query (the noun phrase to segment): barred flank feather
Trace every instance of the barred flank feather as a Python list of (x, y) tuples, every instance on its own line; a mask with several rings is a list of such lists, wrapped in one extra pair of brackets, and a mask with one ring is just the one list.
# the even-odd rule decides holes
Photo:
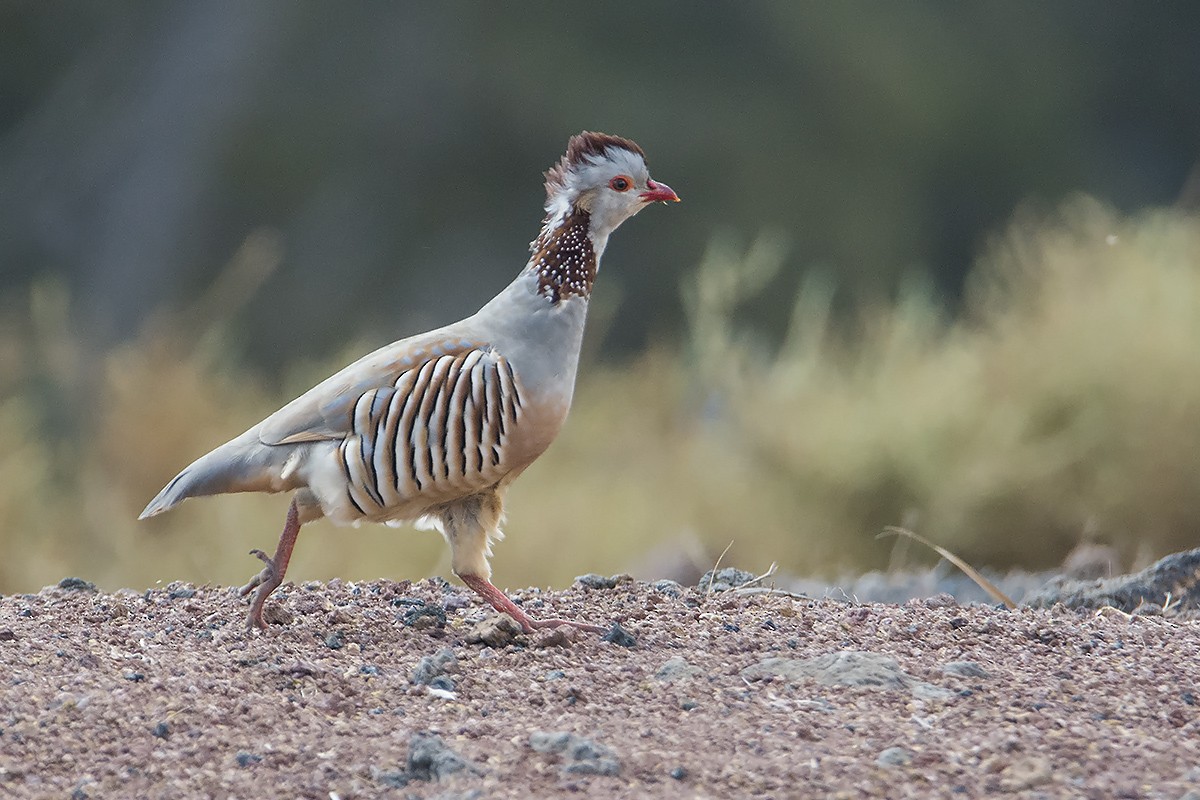
[(503, 357), (472, 349), (433, 358), (401, 374), (393, 385), (364, 392), (353, 407), (350, 431), (336, 452), (345, 474), (348, 500), (363, 516), (375, 518), (417, 496), (462, 496), (494, 485), (511, 467), (505, 460), (506, 446), (522, 414), (522, 402), (514, 371)]

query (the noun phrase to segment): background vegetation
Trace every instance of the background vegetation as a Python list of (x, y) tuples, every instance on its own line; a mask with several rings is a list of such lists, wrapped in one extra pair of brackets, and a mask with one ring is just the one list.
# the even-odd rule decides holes
[[(1186, 3), (620, 4), (599, 7), (284, 3), (174, 5), (14, 3), (0, 11), (0, 538), (0, 592), (33, 590), (70, 572), (113, 586), (177, 579), (239, 583), (256, 569), (245, 550), (272, 545), (286, 505), (280, 497), (235, 497), (195, 502), (146, 524), (132, 518), (175, 471), (370, 347), (473, 311), (518, 269), (539, 217), (540, 172), (579, 128), (607, 129), (637, 138), (685, 203), (647, 212), (615, 236), (598, 288), (575, 408), (562, 438), (512, 489), (509, 532), (494, 562), (502, 584), (561, 583), (582, 571), (663, 573), (710, 560), (733, 540), (732, 561), (808, 573), (884, 565), (889, 547), (871, 538), (883, 525), (903, 523), (985, 565), (1048, 566), (1084, 537), (1115, 543), (1130, 562), (1200, 542), (1200, 455), (1200, 219), (1196, 217), (1200, 8)], [(429, 534), (306, 527), (292, 577), (418, 576), (447, 571), (441, 541)]]

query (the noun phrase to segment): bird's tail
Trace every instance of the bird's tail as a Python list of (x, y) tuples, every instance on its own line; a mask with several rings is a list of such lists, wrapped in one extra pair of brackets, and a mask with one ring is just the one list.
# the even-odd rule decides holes
[(189, 497), (202, 496), (217, 493), (221, 490), (213, 488), (214, 481), (211, 467), (207, 469), (204, 462), (210, 457), (205, 456), (188, 466), (166, 485), (149, 503), (137, 519), (142, 520), (170, 510)]
[(138, 517), (142, 520), (170, 510), (187, 498), (234, 492), (279, 490), (271, 486), (268, 477), (276, 448), (262, 448), (252, 430), (247, 433), (199, 458), (170, 481), (150, 502)]

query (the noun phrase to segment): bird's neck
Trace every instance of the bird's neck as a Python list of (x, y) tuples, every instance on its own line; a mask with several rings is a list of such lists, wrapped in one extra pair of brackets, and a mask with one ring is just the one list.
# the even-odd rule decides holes
[(538, 282), (538, 294), (557, 304), (570, 297), (589, 298), (606, 241), (597, 241), (591, 230), (591, 215), (585, 210), (573, 206), (563, 211), (548, 216), (539, 235), (531, 244), (532, 255), (526, 269), (536, 274)]

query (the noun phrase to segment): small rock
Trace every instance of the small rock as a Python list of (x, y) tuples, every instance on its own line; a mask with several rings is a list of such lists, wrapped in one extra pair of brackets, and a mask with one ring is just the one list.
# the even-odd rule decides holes
[(468, 597), (460, 593), (454, 593), (446, 596), (443, 602), (443, 607), (447, 610), (459, 610), (471, 606), (472, 600)]
[[(445, 648), (432, 656), (425, 656), (420, 659), (410, 675), (410, 682), (419, 685), (432, 685), (433, 680), (454, 669), (457, 665), (457, 658), (452, 648)], [(453, 683), (448, 687), (441, 687), (453, 691)]]
[(1001, 771), (999, 785), (1002, 790), (1010, 792), (1021, 791), (1038, 787), (1047, 783), (1052, 779), (1052, 769), (1049, 759), (1041, 756), (1036, 756), (1015, 761)]
[(570, 744), (574, 736), (568, 732), (550, 732), (536, 731), (530, 734), (529, 743), (532, 749), (539, 752), (556, 754), (564, 752)]
[(616, 577), (606, 577), (593, 573), (590, 573), (575, 577), (575, 582), (586, 588), (596, 590), (611, 589), (615, 588), (618, 582)]
[(563, 755), (563, 763), (561, 769), (562, 775), (601, 775), (612, 776), (620, 774), (621, 766), (612, 751), (590, 739), (580, 737), (568, 732), (545, 732), (539, 731), (531, 734), (529, 740), (530, 747), (539, 752)]
[(684, 780), (688, 775), (687, 769), (681, 766), (676, 766), (670, 773), (670, 777), (676, 780)]
[(935, 609), (951, 607), (958, 605), (957, 599), (951, 594), (947, 592), (941, 592), (925, 599), (922, 603), (928, 608)]
[(0, 629), (0, 641), (12, 641), (16, 639), (16, 634), (10, 629), (6, 628), (4, 629)]
[(752, 573), (731, 567), (727, 567), (715, 572), (711, 570), (703, 575), (696, 587), (703, 592), (718, 592), (727, 591), (752, 581), (756, 576)]
[(123, 679), (133, 682), (140, 682), (144, 680), (145, 676), (143, 673), (135, 671), (130, 671), (123, 674)]
[(672, 598), (678, 598), (682, 596), (683, 592), (683, 587), (677, 581), (666, 579), (662, 579), (653, 583), (653, 588), (660, 593)]
[(905, 766), (911, 763), (913, 759), (912, 753), (906, 749), (901, 747), (891, 747), (882, 751), (876, 759), (877, 764), (884, 767)]
[(423, 602), (419, 605), (410, 607), (401, 617), (402, 623), (417, 630), (423, 630), (436, 627), (440, 628), (445, 626), (447, 617), (445, 607), (440, 604)]
[(957, 696), (962, 696), (958, 692), (921, 681), (915, 681), (912, 688), (912, 692), (914, 697), (921, 700), (931, 700), (933, 701), (944, 700)]
[(478, 774), (479, 770), (473, 766), (457, 753), (445, 745), (438, 735), (423, 733), (415, 733), (410, 740), (407, 764), (407, 772), (412, 779), (427, 781), (441, 780), (457, 773), (468, 771)]
[(615, 776), (620, 774), (621, 766), (615, 759), (607, 758), (599, 758), (590, 760), (570, 761), (562, 767), (563, 774), (584, 774), (608, 776)]
[(611, 628), (602, 638), (602, 640), (608, 642), (624, 647), (631, 648), (636, 646), (637, 642), (636, 638), (621, 627), (618, 623), (614, 622)]
[(317, 675), (321, 673), (322, 669), (314, 664), (298, 660), (279, 670), (282, 672), (299, 677), (308, 677)]
[(655, 673), (655, 679), (666, 682), (682, 680), (703, 674), (703, 670), (690, 664), (681, 657), (674, 657), (663, 663)]
[(825, 713), (832, 713), (837, 710), (834, 705), (824, 698), (815, 698), (796, 701), (797, 708), (801, 708), (808, 709)]
[(452, 678), (447, 675), (438, 675), (429, 681), (428, 685), (430, 689), (445, 693), (452, 694), (455, 690), (455, 684)]
[(77, 577), (65, 577), (57, 584), (58, 588), (75, 591), (81, 591), (96, 592), (97, 588), (95, 584)]
[(824, 685), (864, 686), (901, 690), (910, 689), (912, 680), (891, 656), (859, 651), (841, 651), (807, 659), (768, 658), (742, 670), (741, 675), (749, 681), (766, 677), (782, 677), (790, 679), (815, 678)]
[(154, 737), (164, 739), (168, 737), (170, 732), (168, 724), (164, 722), (159, 722), (154, 727), (151, 732)]
[(289, 626), (293, 624), (295, 619), (293, 613), (283, 606), (277, 603), (272, 603), (264, 606), (263, 611), (263, 615), (264, 621), (271, 625), (278, 625)]
[(991, 678), (990, 674), (981, 666), (978, 663), (970, 661), (958, 661), (956, 662), (949, 662), (943, 665), (942, 670), (944, 674), (972, 678)]
[(345, 645), (345, 637), (342, 631), (334, 631), (327, 635), (324, 640), (325, 647), (335, 650), (339, 650)]
[(536, 648), (561, 647), (568, 647), (573, 644), (578, 631), (572, 626), (564, 625), (552, 629), (539, 637), (532, 645)]
[(235, 760), (239, 767), (245, 768), (253, 764), (261, 763), (263, 759), (260, 755), (243, 751), (241, 751), (236, 754)]
[(692, 701), (685, 701), (680, 704), (681, 710), (688, 711), (694, 710), (699, 707), (699, 703)]
[(954, 695), (952, 691), (916, 680), (903, 671), (892, 657), (876, 653), (846, 650), (827, 654), (811, 659), (768, 658), (741, 671), (741, 676), (748, 680), (760, 680), (771, 677), (780, 677), (791, 680), (814, 678), (821, 684), (865, 687), (909, 691), (921, 699), (945, 699)]
[(376, 770), (372, 769), (372, 775), (374, 779), (388, 788), (403, 788), (407, 786), (411, 780), (410, 776), (407, 772), (399, 770), (388, 771)]
[(506, 614), (498, 614), (486, 618), (475, 625), (465, 638), (468, 643), (481, 643), (493, 648), (501, 648), (511, 643), (523, 634), (523, 630), (513, 618)]
[(194, 597), (196, 593), (195, 589), (188, 587), (178, 587), (170, 590), (168, 596), (172, 599), (186, 599)]

